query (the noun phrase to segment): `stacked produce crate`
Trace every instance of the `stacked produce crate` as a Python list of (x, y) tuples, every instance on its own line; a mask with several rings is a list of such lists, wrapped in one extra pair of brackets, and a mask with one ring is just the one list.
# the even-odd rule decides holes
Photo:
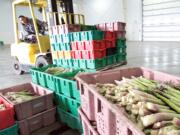
[(18, 128), (16, 122), (15, 124), (14, 114), (15, 116), (13, 105), (12, 105), (6, 101), (3, 97), (0, 96), (0, 135), (12, 135), (10, 134), (18, 135)]
[(180, 134), (180, 120), (179, 113), (180, 115), (179, 105), (180, 99), (179, 101), (180, 90), (179, 86), (180, 78), (178, 77), (163, 73), (144, 68), (130, 68), (128, 69), (120, 69), (88, 74), (83, 74), (76, 77), (81, 93), (82, 108), (79, 109), (79, 113), (81, 117), (83, 125), (84, 135), (89, 135), (90, 132), (93, 135), (171, 135)]
[[(109, 65), (112, 65), (118, 63), (125, 63), (126, 61), (125, 27), (125, 24), (120, 22), (115, 22), (113, 23), (107, 23), (99, 25), (95, 26), (85, 25), (66, 25), (52, 26), (50, 29), (50, 35), (52, 49), (53, 63), (53, 64), (64, 67), (68, 68), (83, 69), (100, 69), (105, 67)], [(103, 25), (105, 28), (99, 26)]]
[(82, 132), (82, 127), (81, 122), (79, 119), (78, 113), (78, 109), (81, 103), (80, 100), (80, 94), (78, 89), (77, 88), (76, 81), (74, 80), (74, 76), (79, 73), (83, 71), (81, 70), (76, 70), (66, 69), (62, 67), (58, 67), (55, 65), (49, 65), (49, 66), (41, 68), (35, 68), (31, 69), (32, 79), (33, 82), (46, 88), (54, 92), (55, 100), (57, 107), (58, 120), (63, 123), (67, 124), (70, 128), (75, 129), (76, 129), (80, 132)]
[[(0, 90), (0, 94), (3, 99), (2, 101), (4, 102), (6, 107), (7, 107), (7, 110), (1, 111), (0, 110), (0, 114), (4, 115), (4, 116), (0, 121), (4, 123), (0, 124), (0, 127), (4, 128), (4, 126), (9, 128), (2, 131), (0, 131), (0, 134), (5, 135), (18, 135), (18, 130), (20, 130), (20, 134), (23, 135), (29, 135), (34, 131), (49, 125), (53, 124), (56, 120), (55, 116), (56, 110), (56, 109), (53, 105), (53, 93), (50, 91), (44, 88), (32, 83), (27, 83), (25, 84), (19, 85), (12, 87)], [(16, 119), (17, 124), (12, 127), (9, 127), (16, 123), (15, 122)], [(13, 118), (15, 113), (15, 121)]]

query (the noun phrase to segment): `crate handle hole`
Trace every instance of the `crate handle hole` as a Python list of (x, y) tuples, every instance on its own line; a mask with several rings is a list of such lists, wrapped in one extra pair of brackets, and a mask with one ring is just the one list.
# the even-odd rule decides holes
[(97, 100), (97, 106), (98, 112), (101, 112), (102, 110), (101, 106), (101, 102), (98, 98)]
[(84, 95), (84, 87), (81, 83), (81, 94)]
[(127, 134), (128, 133), (127, 135), (133, 135), (132, 131), (128, 128)]

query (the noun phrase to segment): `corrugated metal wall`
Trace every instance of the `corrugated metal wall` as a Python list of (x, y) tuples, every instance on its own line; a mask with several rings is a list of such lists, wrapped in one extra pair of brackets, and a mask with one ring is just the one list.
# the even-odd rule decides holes
[(143, 40), (146, 41), (180, 41), (180, 0), (143, 0)]

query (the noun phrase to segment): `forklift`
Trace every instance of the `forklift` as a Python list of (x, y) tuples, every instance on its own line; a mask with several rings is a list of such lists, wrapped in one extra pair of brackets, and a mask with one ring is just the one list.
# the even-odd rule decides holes
[[(56, 22), (56, 25), (62, 24), (62, 22), (59, 22), (58, 16), (56, 16), (57, 20), (53, 24), (51, 23), (52, 19), (47, 20), (47, 18), (46, 11), (48, 7), (48, 12), (59, 12), (58, 9), (61, 9), (63, 13), (72, 13), (73, 15), (73, 5), (72, 0), (22, 0), (14, 0), (12, 4), (13, 14), (14, 31), (15, 39), (15, 43), (11, 44), (11, 55), (13, 58), (13, 68), (16, 74), (21, 75), (25, 73), (25, 72), (29, 72), (29, 69), (33, 67), (42, 67), (47, 65), (52, 64), (52, 59), (50, 47), (50, 42), (49, 35), (40, 35), (37, 24), (37, 22), (35, 14), (35, 8), (37, 8), (41, 9), (42, 14), (44, 23), (45, 22), (49, 21), (48, 26), (53, 26)], [(29, 8), (31, 14), (31, 18), (32, 18), (35, 31), (35, 34), (37, 42), (36, 43), (32, 43), (26, 42), (21, 40), (19, 36), (20, 34), (18, 26), (19, 26), (17, 20), (17, 7), (25, 7)], [(68, 22), (68, 18), (66, 22), (67, 24)], [(56, 3), (60, 3), (59, 5)]]

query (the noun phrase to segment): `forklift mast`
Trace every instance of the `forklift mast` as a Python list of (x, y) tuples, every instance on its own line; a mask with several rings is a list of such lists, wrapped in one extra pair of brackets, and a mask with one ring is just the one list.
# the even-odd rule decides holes
[[(73, 14), (74, 13), (73, 6), (73, 1), (71, 0), (47, 0), (48, 4), (48, 11), (51, 13), (56, 13), (60, 12), (58, 10), (60, 7), (62, 10), (61, 12), (65, 13), (69, 13)], [(51, 15), (49, 18), (49, 25), (52, 26), (54, 25), (58, 25), (63, 22), (59, 22), (59, 18), (60, 19), (58, 15), (59, 14), (55, 14), (55, 21)], [(67, 23), (69, 24), (70, 21), (67, 17)]]

